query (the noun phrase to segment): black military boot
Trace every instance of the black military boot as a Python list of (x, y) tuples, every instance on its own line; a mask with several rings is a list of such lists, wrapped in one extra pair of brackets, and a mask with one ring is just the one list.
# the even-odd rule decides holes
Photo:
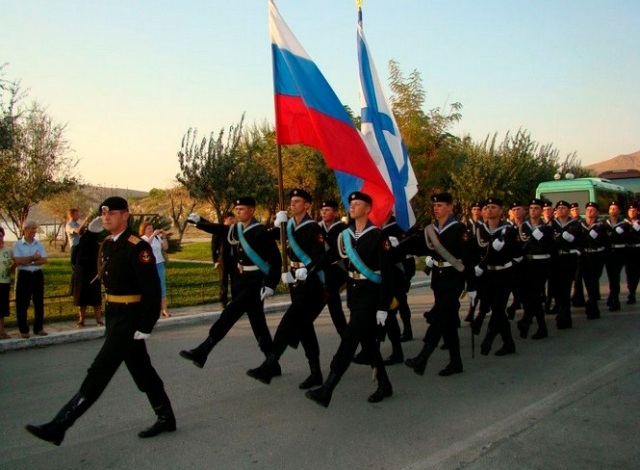
[(600, 318), (600, 313), (599, 308), (596, 301), (588, 300), (586, 304), (585, 312), (587, 319), (596, 319)]
[(148, 438), (156, 436), (163, 432), (174, 432), (176, 429), (176, 421), (170, 403), (169, 402), (153, 408), (157, 416), (156, 422), (150, 427), (138, 433), (139, 438)]
[(392, 396), (393, 392), (392, 386), (390, 382), (384, 366), (382, 366), (377, 368), (376, 374), (378, 386), (375, 392), (368, 397), (368, 402), (372, 403), (376, 403), (380, 402), (385, 398)]
[(70, 428), (73, 424), (90, 406), (92, 401), (87, 400), (85, 396), (81, 393), (77, 393), (58, 413), (51, 422), (41, 425), (33, 425), (29, 424), (25, 426), (26, 430), (33, 435), (45, 441), (51, 442), (59, 447), (64, 438), (66, 430)]
[(516, 352), (516, 348), (515, 344), (511, 338), (511, 341), (508, 341), (504, 343), (502, 347), (495, 352), (496, 357), (497, 356), (504, 356), (509, 354), (513, 354)]
[(306, 397), (315, 402), (326, 408), (328, 407), (332, 397), (332, 394), (340, 379), (339, 375), (333, 371), (330, 371), (329, 375), (326, 380), (324, 384), (318, 388), (313, 390), (307, 390), (305, 394)]
[(525, 314), (522, 319), (517, 322), (517, 327), (520, 333), (520, 337), (526, 339), (528, 335), (528, 333), (532, 320), (532, 315), (528, 314)]
[(265, 360), (258, 368), (250, 369), (245, 373), (249, 376), (261, 382), (266, 384), (270, 384), (272, 378), (276, 375), (275, 372), (278, 371), (281, 373), (277, 357), (273, 354), (268, 354)]
[(627, 304), (631, 305), (636, 303), (636, 297), (635, 293), (633, 294), (630, 293), (626, 302)]
[(427, 362), (430, 356), (437, 346), (426, 341), (421, 351), (416, 357), (407, 359), (405, 363), (408, 367), (412, 368), (417, 375), (423, 375), (426, 368)]
[(370, 357), (366, 354), (364, 350), (361, 349), (359, 353), (356, 354), (352, 360), (353, 363), (361, 365), (370, 365), (371, 363)]
[(319, 360), (319, 358), (314, 358), (313, 360), (309, 360), (310, 375), (302, 382), (299, 385), (299, 389), (306, 390), (316, 386), (319, 386), (323, 384), (323, 378)]
[(487, 356), (491, 350), (493, 341), (498, 333), (490, 326), (488, 326), (487, 331), (485, 337), (480, 346), (480, 353), (485, 356)]
[(191, 361), (198, 367), (202, 369), (203, 368), (209, 354), (212, 350), (215, 345), (214, 339), (208, 336), (205, 341), (195, 348), (191, 350), (184, 350), (180, 351), (179, 355), (184, 358)]
[(405, 325), (404, 329), (400, 337), (400, 341), (403, 342), (407, 342), (412, 340), (413, 338), (412, 326), (408, 321)]
[(614, 312), (614, 311), (618, 311), (622, 308), (621, 307), (618, 296), (614, 296), (612, 299), (611, 304), (609, 307), (609, 311)]
[(384, 366), (389, 365), (400, 364), (404, 362), (404, 356), (401, 344), (400, 342), (392, 342), (392, 353), (384, 362)]

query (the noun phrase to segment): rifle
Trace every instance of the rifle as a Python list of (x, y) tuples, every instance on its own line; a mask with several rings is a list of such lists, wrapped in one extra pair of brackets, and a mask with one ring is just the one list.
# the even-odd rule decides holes
[[(469, 307), (469, 311), (465, 320), (466, 322), (468, 317), (471, 323), (473, 327), (473, 322), (476, 308), (478, 303), (478, 299), (476, 297), (475, 301), (470, 302)], [(472, 347), (471, 356), (473, 360), (475, 357), (475, 334), (472, 327), (471, 344), (471, 349)]]

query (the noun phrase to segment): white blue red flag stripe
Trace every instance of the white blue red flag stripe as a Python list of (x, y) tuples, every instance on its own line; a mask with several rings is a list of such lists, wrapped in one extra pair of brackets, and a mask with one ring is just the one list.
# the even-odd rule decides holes
[(280, 15), (274, 2), (269, 0), (270, 31), (272, 44), (275, 98), (277, 144), (303, 144), (317, 149), (322, 153), (329, 168), (334, 170), (344, 204), (348, 207), (348, 195), (354, 191), (361, 191), (371, 196), (374, 202), (370, 218), (374, 224), (381, 225), (393, 207), (394, 197), (369, 152), (360, 132), (354, 125), (344, 107), (318, 68), (297, 40)]
[(416, 219), (410, 201), (417, 192), (418, 186), (417, 180), (409, 159), (406, 147), (404, 143), (390, 106), (382, 91), (378, 77), (364, 34), (362, 24), (362, 11), (358, 10), (358, 26), (357, 30), (359, 65), (360, 70), (361, 130), (370, 153), (393, 194), (395, 199), (394, 211), (398, 225), (405, 231), (415, 224)]

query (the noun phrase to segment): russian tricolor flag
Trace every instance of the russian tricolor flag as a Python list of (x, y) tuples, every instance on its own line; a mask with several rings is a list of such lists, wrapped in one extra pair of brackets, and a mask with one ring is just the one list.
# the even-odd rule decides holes
[(276, 136), (277, 144), (303, 144), (317, 149), (322, 153), (330, 169), (334, 170), (345, 206), (349, 205), (347, 198), (352, 191), (364, 191), (373, 198), (373, 208), (369, 218), (375, 225), (382, 225), (394, 205), (394, 197), (367, 149), (360, 132), (354, 125), (344, 107), (318, 68), (297, 40), (280, 15), (274, 2), (269, 0), (270, 31), (272, 46), (275, 94)]
[(390, 106), (382, 91), (376, 70), (364, 35), (362, 23), (362, 12), (359, 8), (357, 30), (361, 91), (360, 95), (361, 103), (361, 130), (369, 150), (381, 173), (395, 197), (395, 204), (394, 211), (398, 226), (406, 231), (415, 224), (416, 220), (410, 201), (416, 195), (418, 188), (417, 180), (409, 159), (407, 150)]

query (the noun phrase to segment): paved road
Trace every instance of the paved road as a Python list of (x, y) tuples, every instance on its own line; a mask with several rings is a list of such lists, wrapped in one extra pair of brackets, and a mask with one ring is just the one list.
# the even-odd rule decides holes
[[(302, 350), (288, 350), (282, 359), (283, 375), (267, 386), (246, 377), (245, 371), (262, 361), (247, 321), (243, 320), (215, 350), (203, 371), (177, 356), (178, 350), (194, 346), (204, 337), (209, 325), (184, 325), (155, 331), (147, 346), (173, 400), (179, 427), (177, 432), (142, 441), (135, 434), (154, 420), (150, 407), (123, 367), (100, 399), (69, 431), (61, 448), (34, 439), (23, 430), (23, 424), (47, 422), (76, 391), (101, 342), (97, 340), (10, 351), (0, 354), (0, 468), (23, 469), (129, 468), (348, 469), (636, 469), (640, 458), (639, 420), (640, 416), (640, 308), (624, 306), (622, 312), (604, 314), (602, 319), (588, 322), (577, 308), (572, 331), (551, 331), (551, 337), (542, 341), (517, 339), (518, 354), (499, 358), (494, 356), (470, 358), (469, 328), (461, 329), (465, 373), (442, 379), (436, 372), (448, 362), (446, 352), (436, 351), (429, 362), (425, 376), (419, 377), (402, 364), (389, 369), (395, 395), (379, 404), (367, 404), (366, 397), (375, 389), (368, 367), (354, 365), (348, 370), (327, 410), (307, 400), (296, 385), (307, 376), (307, 366)], [(339, 341), (325, 311), (317, 322), (325, 372)], [(421, 313), (433, 303), (429, 288), (412, 289), (410, 300), (414, 308), (413, 327), (420, 336), (425, 331)], [(416, 340), (405, 344), (406, 355), (414, 356), (422, 344)], [(267, 321), (274, 332), (280, 315), (272, 312)]]

